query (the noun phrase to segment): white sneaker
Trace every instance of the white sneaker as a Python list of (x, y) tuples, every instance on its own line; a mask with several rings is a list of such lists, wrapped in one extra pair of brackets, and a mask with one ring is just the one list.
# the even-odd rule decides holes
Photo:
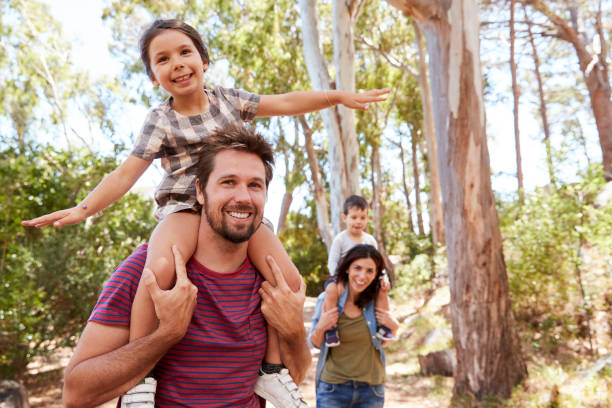
[(255, 384), (255, 393), (269, 402), (277, 408), (309, 408), (298, 388), (289, 374), (289, 371), (284, 367), (279, 373), (267, 374), (261, 372)]
[(121, 408), (154, 408), (156, 387), (157, 381), (152, 377), (146, 377), (143, 381), (135, 386), (124, 394), (121, 398)]

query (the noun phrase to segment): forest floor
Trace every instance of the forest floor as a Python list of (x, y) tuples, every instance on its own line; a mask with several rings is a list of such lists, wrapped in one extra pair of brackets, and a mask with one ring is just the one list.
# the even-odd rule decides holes
[[(450, 377), (421, 375), (417, 355), (444, 348), (451, 340), (448, 319), (449, 288), (445, 286), (404, 301), (394, 300), (393, 311), (400, 321), (399, 340), (386, 349), (387, 363), (386, 399), (385, 408), (410, 408), (449, 407), (454, 380)], [(508, 401), (486, 403), (486, 407), (593, 407), (612, 407), (612, 369), (607, 369), (593, 375), (584, 376), (584, 368), (592, 366), (597, 358), (581, 356), (585, 353), (584, 343), (560, 347), (554, 353), (541, 353), (523, 346), (529, 372), (529, 376)], [(52, 357), (32, 363), (26, 381), (31, 408), (60, 408), (63, 370), (73, 350), (66, 348), (57, 351)], [(310, 407), (315, 408), (314, 372), (318, 355), (318, 350), (313, 350), (313, 362), (306, 379), (299, 387)], [(599, 340), (599, 356), (606, 354), (606, 346), (610, 349), (609, 336), (612, 314), (606, 313), (598, 324), (602, 326), (600, 332), (604, 332), (605, 338)], [(304, 310), (305, 322), (309, 330), (316, 298), (307, 298)], [(115, 407), (116, 401), (111, 401), (100, 407), (109, 408)]]

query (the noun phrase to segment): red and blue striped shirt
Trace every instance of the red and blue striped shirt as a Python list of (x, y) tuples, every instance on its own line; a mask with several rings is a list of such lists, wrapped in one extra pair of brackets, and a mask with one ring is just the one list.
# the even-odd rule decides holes
[[(237, 271), (229, 274), (220, 274), (208, 269), (193, 258), (187, 264), (187, 273), (190, 280), (198, 288), (197, 305), (187, 332), (183, 339), (171, 348), (155, 367), (154, 373), (158, 383), (156, 395), (156, 407), (247, 407), (259, 408), (259, 401), (253, 390), (265, 351), (266, 341), (265, 321), (260, 309), (261, 299), (258, 292), (263, 279), (247, 259)], [(148, 246), (144, 244), (120, 264), (106, 284), (90, 317), (90, 321), (111, 325), (129, 326), (131, 307), (145, 262)]]

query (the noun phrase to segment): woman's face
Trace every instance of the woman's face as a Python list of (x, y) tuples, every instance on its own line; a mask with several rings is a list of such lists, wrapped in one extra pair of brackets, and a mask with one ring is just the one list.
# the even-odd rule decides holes
[(364, 291), (372, 282), (377, 277), (376, 265), (373, 259), (369, 258), (361, 258), (352, 262), (348, 270), (348, 277), (349, 289), (353, 291), (354, 294), (358, 294)]

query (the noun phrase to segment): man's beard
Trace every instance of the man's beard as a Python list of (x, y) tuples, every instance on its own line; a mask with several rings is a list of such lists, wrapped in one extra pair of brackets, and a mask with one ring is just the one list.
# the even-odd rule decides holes
[(204, 205), (204, 213), (209, 224), (214, 231), (227, 240), (233, 243), (242, 243), (249, 240), (259, 225), (259, 222), (255, 223), (258, 217), (258, 212), (256, 207), (243, 205), (235, 205), (228, 209), (231, 211), (247, 211), (253, 213), (253, 220), (248, 228), (241, 231), (232, 230), (226, 221), (223, 208), (222, 207), (220, 217), (215, 217), (210, 210), (208, 197), (204, 191), (205, 204)]

